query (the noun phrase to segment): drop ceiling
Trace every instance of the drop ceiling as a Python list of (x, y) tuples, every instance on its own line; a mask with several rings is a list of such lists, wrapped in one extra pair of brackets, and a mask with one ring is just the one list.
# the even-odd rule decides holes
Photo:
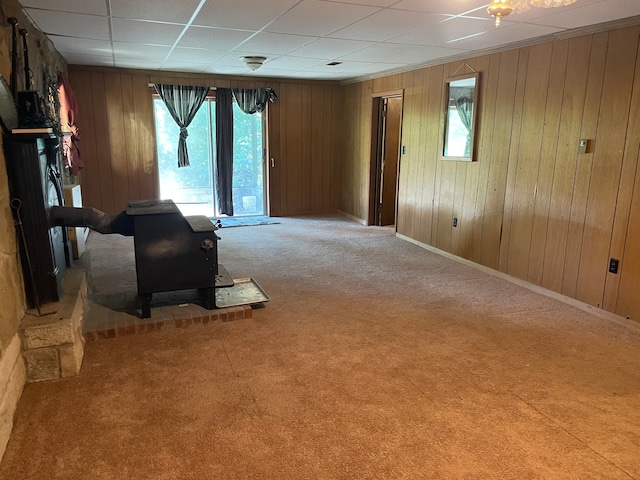
[[(597, 31), (607, 24), (640, 23), (640, 0), (578, 0), (570, 6), (550, 9), (530, 8), (527, 12), (507, 16), (498, 29), (486, 12), (488, 0), (129, 0), (20, 0), (26, 13), (51, 40), (69, 64), (250, 76), (347, 81), (372, 77), (473, 56), (478, 54), (579, 32)], [(268, 57), (263, 66), (254, 72), (249, 71), (239, 58), (245, 55), (261, 55)]]

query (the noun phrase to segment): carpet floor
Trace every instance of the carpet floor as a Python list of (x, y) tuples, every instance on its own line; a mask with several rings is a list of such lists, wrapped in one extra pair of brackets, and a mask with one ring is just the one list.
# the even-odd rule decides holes
[(336, 216), (283, 218), (279, 225), (229, 229), (221, 233), (220, 260), (235, 277), (254, 277), (272, 299), (246, 319), (88, 342), (80, 376), (26, 386), (15, 416), (13, 433), (0, 468), (3, 480), (233, 479), (640, 479), (640, 328), (628, 320), (613, 321), (581, 310), (423, 249), (396, 237), (392, 229), (362, 226)]

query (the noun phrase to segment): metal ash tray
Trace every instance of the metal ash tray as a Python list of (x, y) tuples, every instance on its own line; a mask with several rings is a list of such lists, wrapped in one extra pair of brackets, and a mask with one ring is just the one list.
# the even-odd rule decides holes
[(269, 301), (270, 297), (266, 293), (253, 278), (233, 279), (233, 287), (217, 288), (215, 292), (216, 298), (216, 307), (221, 308), (244, 305), (249, 305), (261, 303)]

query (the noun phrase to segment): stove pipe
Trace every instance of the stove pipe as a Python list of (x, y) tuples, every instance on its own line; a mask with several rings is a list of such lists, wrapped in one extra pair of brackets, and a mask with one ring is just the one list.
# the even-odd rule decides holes
[(51, 221), (53, 226), (80, 227), (88, 227), (97, 232), (104, 234), (111, 234), (116, 233), (125, 236), (134, 236), (134, 231), (133, 222), (130, 216), (124, 211), (117, 214), (107, 214), (94, 208), (82, 207), (84, 208), (55, 206), (51, 208)]

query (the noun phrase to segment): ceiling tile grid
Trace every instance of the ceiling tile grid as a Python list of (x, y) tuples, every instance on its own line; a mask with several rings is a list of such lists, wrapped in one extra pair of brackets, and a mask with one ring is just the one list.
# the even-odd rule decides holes
[[(534, 8), (505, 17), (499, 28), (485, 10), (489, 0), (260, 0), (146, 0), (20, 0), (28, 16), (46, 34), (69, 63), (188, 72), (309, 79), (313, 78), (346, 81), (377, 76), (465, 58), (478, 54), (546, 40), (575, 29), (578, 34), (596, 26), (640, 23), (640, 0), (578, 0), (570, 6), (546, 9)], [(261, 55), (267, 57), (264, 65), (256, 71), (247, 70), (240, 58), (244, 55)], [(331, 62), (340, 62), (334, 66), (327, 66)]]

